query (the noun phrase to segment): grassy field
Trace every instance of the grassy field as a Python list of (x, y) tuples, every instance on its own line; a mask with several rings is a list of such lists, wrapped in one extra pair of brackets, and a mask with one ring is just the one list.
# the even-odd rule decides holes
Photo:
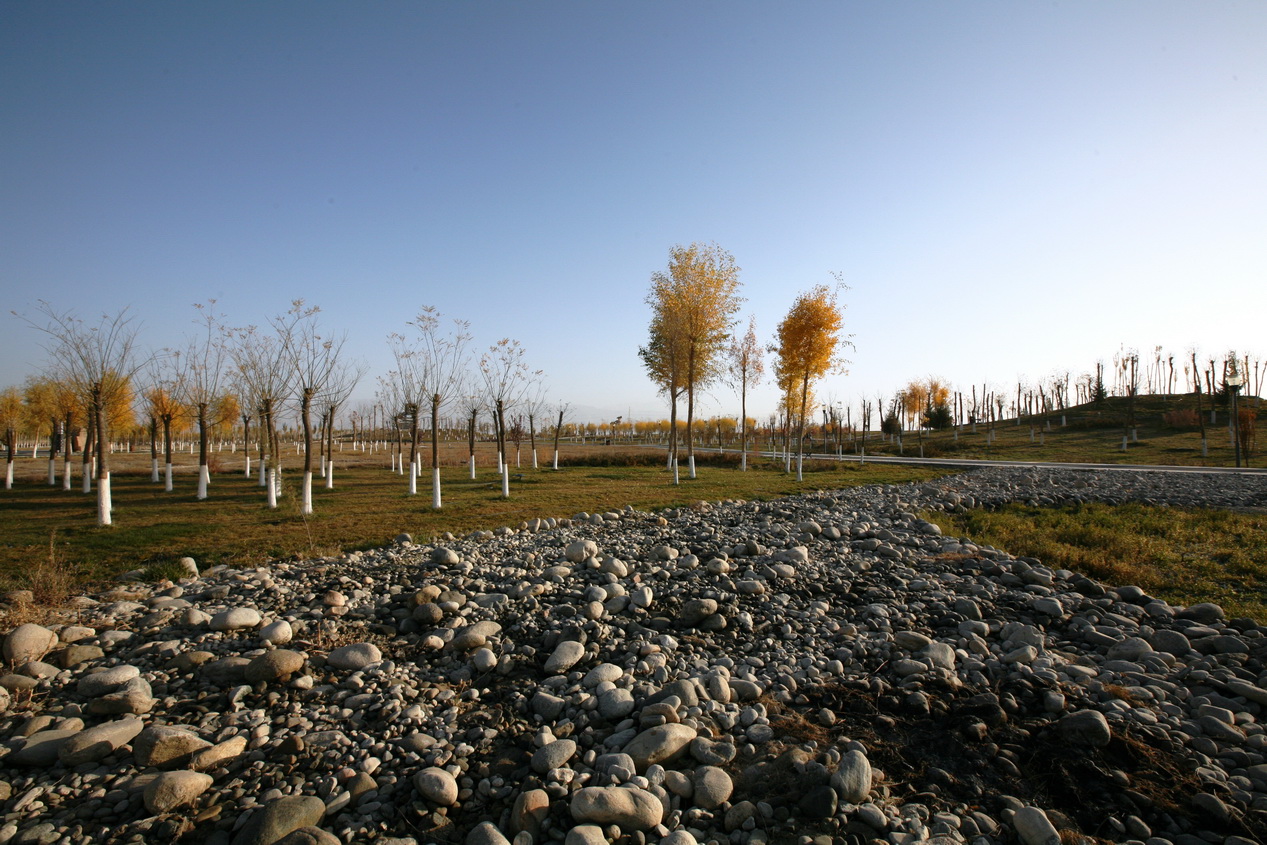
[[(492, 455), (482, 451), (474, 482), (453, 446), (442, 469), (443, 509), (431, 509), (430, 471), (419, 480), (417, 495), (409, 495), (407, 478), (389, 471), (387, 455), (343, 454), (336, 459), (335, 488), (327, 490), (319, 477), (314, 482), (314, 514), (304, 518), (298, 508), (299, 459), (291, 458), (285, 476), (285, 494), (274, 511), (265, 506), (263, 489), (238, 471), (215, 474), (208, 499), (196, 501), (194, 468), (185, 454), (171, 494), (149, 480), (147, 455), (112, 456), (113, 526), (102, 529), (95, 525), (95, 494), (83, 495), (78, 477), (71, 492), (47, 485), (45, 461), (26, 461), (13, 490), (0, 492), (5, 541), (0, 551), (0, 587), (30, 586), (54, 600), (59, 592), (105, 580), (126, 571), (169, 563), (187, 554), (204, 567), (220, 563), (256, 565), (277, 558), (330, 556), (340, 551), (381, 546), (406, 531), (421, 543), (449, 531), (456, 535), (518, 523), (533, 517), (569, 517), (579, 512), (601, 512), (631, 505), (642, 510), (678, 506), (701, 500), (766, 499), (814, 489), (928, 479), (944, 473), (923, 468), (811, 464), (801, 484), (770, 463), (756, 462), (750, 471), (701, 463), (696, 478), (674, 486), (662, 466), (618, 466), (624, 460), (660, 463), (655, 453), (645, 450), (631, 456), (608, 447), (570, 448), (563, 456), (565, 462), (589, 461), (607, 465), (533, 469), (525, 452), (523, 468), (512, 468), (511, 499), (502, 498)], [(218, 464), (241, 461), (221, 453)]]
[(970, 511), (959, 514), (924, 514), (950, 534), (968, 537), (1018, 555), (1035, 557), (1051, 568), (1068, 568), (1113, 585), (1137, 585), (1150, 594), (1179, 605), (1210, 601), (1222, 606), (1229, 617), (1245, 616), (1267, 625), (1267, 515), (1204, 509), (1157, 508), (1131, 504), (1114, 507), (1095, 504), (1055, 509), (1013, 505), (994, 511)]
[[(994, 440), (988, 442), (986, 425), (977, 425), (975, 434), (966, 426), (958, 432), (904, 433), (900, 454), (896, 439), (883, 440), (874, 432), (867, 442), (867, 454), (918, 456), (943, 457), (1001, 460), (1121, 463), (1197, 466), (1234, 466), (1235, 456), (1228, 427), (1229, 411), (1219, 407), (1214, 425), (1209, 425), (1209, 401), (1205, 399), (1206, 452), (1203, 456), (1199, 427), (1176, 428), (1165, 423), (1165, 412), (1197, 408), (1192, 395), (1168, 397), (1143, 396), (1136, 399), (1134, 434), (1127, 436), (1127, 449), (1122, 448), (1128, 420), (1127, 399), (1113, 396), (1097, 406), (1088, 405), (1069, 409), (1063, 415), (1059, 412), (996, 423)], [(1256, 448), (1247, 456), (1242, 454), (1242, 466), (1267, 466), (1260, 448)], [(846, 451), (853, 453), (856, 444), (845, 443)]]

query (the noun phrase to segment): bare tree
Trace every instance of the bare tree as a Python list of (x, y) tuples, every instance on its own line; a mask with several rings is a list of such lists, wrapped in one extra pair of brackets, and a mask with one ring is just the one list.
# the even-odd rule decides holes
[(194, 304), (199, 314), (195, 321), (199, 328), (197, 334), (189, 339), (178, 361), (178, 373), (177, 382), (179, 394), (196, 419), (199, 433), (199, 472), (196, 499), (207, 499), (210, 476), (208, 459), (209, 429), (220, 422), (212, 416), (221, 396), (229, 359), (225, 338), (225, 331), (214, 310), (215, 300), (210, 300), (206, 305)]
[(560, 402), (557, 407), (558, 412), (558, 416), (554, 431), (554, 439), (552, 468), (558, 470), (559, 443), (560, 434), (563, 428), (565, 416), (570, 404), (565, 402)]
[(282, 489), (280, 440), (278, 434), (278, 418), (290, 389), (292, 374), (285, 346), (280, 335), (262, 331), (254, 325), (234, 331), (234, 342), (230, 350), (235, 371), (234, 380), (238, 387), (244, 409), (254, 409), (259, 421), (259, 485), (266, 488), (266, 500), (268, 508), (275, 508)]
[(743, 338), (733, 338), (726, 351), (727, 365), (727, 380), (732, 387), (739, 391), (741, 399), (740, 429), (741, 433), (741, 470), (747, 471), (748, 431), (747, 427), (746, 396), (749, 388), (757, 386), (763, 377), (764, 367), (762, 348), (757, 339), (755, 328), (755, 315), (749, 319), (748, 329)]
[(489, 348), (480, 361), (480, 371), (484, 385), (485, 399), (493, 413), (496, 427), (499, 469), (502, 479), (502, 496), (509, 499), (509, 476), (506, 454), (507, 413), (518, 404), (531, 385), (537, 382), (543, 374), (538, 370), (533, 372), (523, 360), (524, 352), (519, 341), (504, 338)]
[(148, 359), (139, 354), (137, 347), (138, 328), (124, 309), (113, 315), (103, 315), (96, 325), (89, 325), (72, 313), (55, 311), (49, 303), (41, 301), (38, 310), (41, 316), (39, 320), (27, 319), (28, 324), (45, 334), (49, 340), (47, 349), (58, 377), (68, 382), (87, 403), (96, 438), (97, 522), (101, 527), (112, 524), (112, 506), (110, 485), (108, 407), (130, 403), (132, 379)]
[(346, 341), (346, 335), (334, 336), (324, 334), (319, 322), (320, 309), (315, 306), (306, 306), (303, 299), (293, 300), (291, 309), (270, 321), (280, 340), (284, 356), (294, 377), (294, 388), (299, 400), (300, 422), (303, 434), (303, 453), (304, 459), (300, 509), (303, 516), (313, 513), (312, 498), (312, 470), (313, 444), (311, 411), (313, 405), (326, 390), (340, 371), (342, 350)]
[(333, 442), (337, 413), (350, 396), (356, 385), (364, 375), (366, 369), (359, 362), (351, 363), (339, 361), (321, 393), (320, 403), (324, 409), (323, 417), (324, 447), (322, 462), (322, 472), (327, 490), (334, 487)]

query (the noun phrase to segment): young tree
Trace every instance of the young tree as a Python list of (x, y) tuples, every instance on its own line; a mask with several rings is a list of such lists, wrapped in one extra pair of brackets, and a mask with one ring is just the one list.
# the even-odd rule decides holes
[(323, 334), (319, 321), (320, 308), (313, 306), (305, 306), (303, 299), (293, 300), (291, 309), (285, 314), (274, 318), (270, 321), (278, 335), (288, 367), (294, 378), (294, 387), (299, 399), (304, 461), (300, 514), (309, 515), (313, 512), (312, 499), (312, 431), (311, 410), (314, 402), (328, 389), (336, 375), (341, 372), (341, 356), (347, 335), (331, 336)]
[(831, 371), (842, 368), (845, 363), (838, 355), (838, 347), (851, 345), (849, 339), (840, 336), (843, 320), (835, 289), (820, 284), (798, 297), (777, 330), (777, 360), (775, 370), (781, 384), (794, 385), (799, 393), (799, 415), (797, 479), (802, 480), (804, 430), (811, 384)]
[(275, 508), (282, 489), (280, 440), (278, 434), (278, 417), (285, 399), (290, 392), (293, 379), (286, 348), (280, 335), (265, 332), (254, 326), (234, 330), (234, 341), (230, 349), (235, 373), (233, 378), (245, 408), (254, 409), (259, 419), (259, 486), (266, 488), (266, 500), (268, 508)]
[(24, 414), (22, 393), (15, 387), (10, 386), (0, 392), (0, 429), (3, 429), (4, 442), (6, 450), (5, 490), (12, 489), (14, 474), (14, 464), (17, 434), (21, 426)]
[(652, 274), (652, 287), (647, 300), (653, 309), (653, 323), (658, 318), (661, 323), (659, 330), (671, 337), (683, 356), (680, 376), (687, 400), (686, 446), (691, 479), (695, 477), (693, 442), (693, 426), (696, 394), (719, 375), (721, 354), (742, 299), (738, 294), (739, 272), (732, 255), (717, 245), (692, 243), (689, 247), (674, 246), (670, 251), (668, 272)]
[(207, 498), (210, 479), (209, 460), (209, 443), (210, 429), (220, 421), (213, 417), (217, 402), (222, 395), (229, 356), (225, 341), (225, 331), (214, 310), (215, 300), (210, 300), (206, 305), (194, 304), (199, 316), (194, 320), (198, 327), (197, 333), (189, 338), (183, 352), (177, 359), (177, 384), (180, 398), (197, 422), (199, 439), (199, 465), (196, 498), (201, 501)]
[(560, 435), (564, 425), (564, 419), (569, 406), (567, 402), (561, 402), (557, 405), (558, 417), (554, 430), (553, 459), (552, 464), (552, 468), (558, 470), (559, 444)]
[(109, 465), (109, 436), (107, 408), (130, 402), (131, 379), (144, 364), (136, 348), (138, 332), (125, 308), (114, 315), (103, 315), (96, 325), (90, 326), (71, 312), (57, 312), (46, 302), (41, 301), (38, 309), (42, 317), (41, 321), (28, 320), (29, 324), (45, 334), (49, 340), (48, 350), (57, 376), (68, 382), (87, 403), (96, 438), (97, 468), (97, 521), (100, 526), (112, 525)]
[(323, 409), (323, 425), (322, 468), (326, 489), (333, 489), (334, 484), (333, 451), (333, 440), (337, 413), (350, 396), (356, 385), (364, 374), (364, 367), (358, 363), (352, 364), (340, 361), (336, 367), (320, 396), (320, 404)]
[(667, 449), (667, 466), (673, 470), (675, 484), (679, 482), (678, 469), (677, 404), (684, 387), (684, 367), (686, 358), (681, 340), (668, 326), (669, 318), (658, 305), (653, 304), (653, 315), (650, 327), (650, 338), (647, 345), (639, 348), (638, 353), (651, 380), (668, 397), (670, 405), (669, 434)]
[(504, 338), (489, 348), (480, 361), (480, 370), (485, 389), (485, 398), (494, 416), (496, 429), (499, 466), (502, 478), (502, 497), (509, 498), (509, 475), (506, 457), (507, 414), (519, 403), (531, 386), (540, 380), (543, 372), (530, 370), (523, 358), (524, 353), (519, 341)]
[(755, 330), (755, 315), (749, 319), (748, 329), (743, 338), (733, 338), (727, 350), (727, 372), (731, 386), (739, 391), (741, 398), (740, 428), (741, 432), (741, 470), (747, 471), (747, 457), (748, 435), (746, 404), (746, 396), (749, 388), (759, 385), (764, 374), (764, 364), (761, 346), (758, 342)]

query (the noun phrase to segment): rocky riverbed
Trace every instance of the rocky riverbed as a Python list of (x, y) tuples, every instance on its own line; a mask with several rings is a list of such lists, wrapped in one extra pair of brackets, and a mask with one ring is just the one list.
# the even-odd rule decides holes
[[(428, 843), (736, 843), (999, 843), (1118, 842), (1238, 845), (1267, 838), (1267, 629), (1208, 604), (1173, 607), (1129, 585), (1109, 585), (942, 533), (915, 513), (1007, 502), (1126, 501), (1267, 508), (1267, 477), (996, 469), (972, 472), (928, 484), (818, 492), (770, 502), (718, 502), (653, 514), (631, 510), (548, 520), (423, 546), (403, 537), (384, 549), (252, 570), (210, 569), (173, 584), (122, 583), (107, 593), (77, 598), (65, 624), (24, 624), (9, 632), (2, 647), (9, 673), (0, 679), (0, 843)], [(8, 619), (25, 612), (13, 594)]]

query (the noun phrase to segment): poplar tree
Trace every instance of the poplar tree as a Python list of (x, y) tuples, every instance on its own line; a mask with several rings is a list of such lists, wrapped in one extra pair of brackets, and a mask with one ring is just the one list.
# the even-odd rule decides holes
[(741, 431), (741, 469), (747, 471), (747, 434), (746, 395), (749, 388), (759, 384), (764, 374), (764, 364), (761, 346), (758, 341), (755, 330), (755, 315), (749, 319), (748, 330), (742, 339), (737, 338), (733, 340), (727, 350), (728, 374), (730, 384), (739, 391), (741, 399), (740, 427)]
[(680, 385), (687, 398), (686, 445), (691, 478), (695, 477), (693, 430), (695, 400), (697, 392), (712, 382), (721, 372), (720, 358), (742, 300), (739, 294), (739, 269), (731, 254), (717, 245), (692, 243), (689, 247), (676, 246), (671, 249), (667, 272), (654, 272), (647, 300), (653, 311), (652, 328), (653, 343), (659, 336), (669, 355), (682, 357), (676, 370), (682, 379)]
[(820, 285), (798, 296), (790, 310), (778, 327), (775, 370), (779, 385), (795, 392), (794, 401), (799, 401), (797, 480), (802, 480), (804, 432), (811, 386), (816, 381), (830, 372), (841, 368), (846, 363), (839, 357), (838, 349), (851, 344), (848, 338), (840, 335), (843, 323), (842, 306), (838, 305), (836, 290), (824, 285)]

